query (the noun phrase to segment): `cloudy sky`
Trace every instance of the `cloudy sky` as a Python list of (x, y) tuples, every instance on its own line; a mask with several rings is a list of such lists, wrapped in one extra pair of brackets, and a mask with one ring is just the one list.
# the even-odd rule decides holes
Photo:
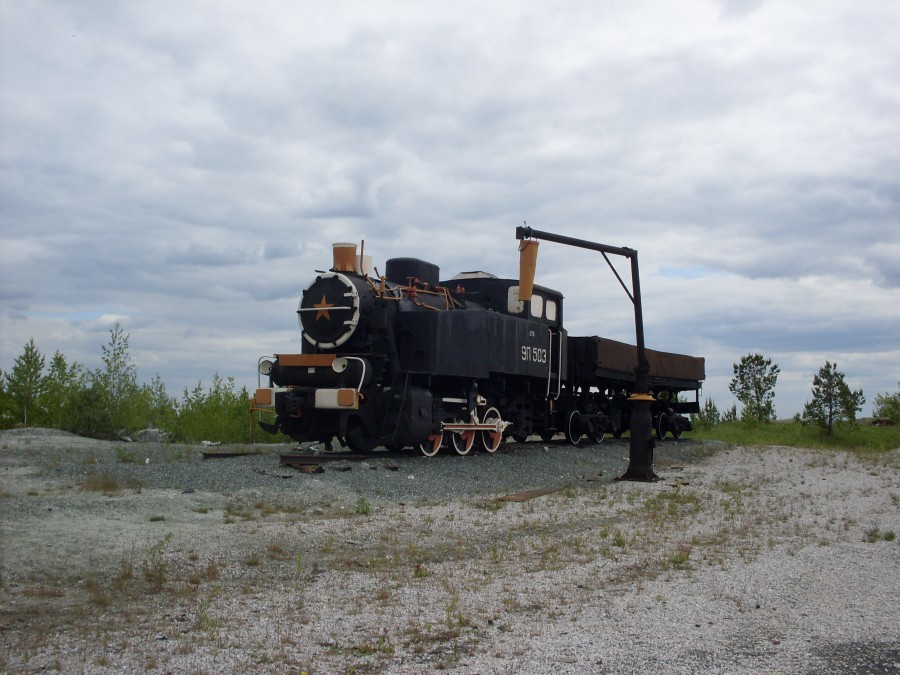
[[(733, 365), (744, 353), (763, 352), (782, 367), (774, 401), (779, 417), (791, 417), (808, 398), (813, 375), (828, 358), (867, 396), (866, 415), (876, 393), (896, 390), (900, 367), (900, 5), (890, 0), (684, 0), (511, 2), (105, 1), (65, 2), (0, 0), (0, 285), (0, 368), (7, 371), (30, 336), (48, 357), (57, 350), (93, 369), (116, 321), (125, 328), (142, 381), (159, 373), (173, 395), (220, 372), (252, 388), (259, 355), (300, 350), (295, 307), (314, 270), (329, 267), (331, 242), (362, 240), (380, 270), (388, 257), (416, 256), (440, 265), (443, 279), (466, 269), (517, 275), (517, 225), (639, 250), (647, 341), (652, 348), (706, 356), (708, 379), (703, 391), (723, 410), (735, 401), (728, 391)], [(536, 281), (564, 292), (569, 332), (633, 341), (632, 307), (599, 254), (547, 243), (542, 244)]]

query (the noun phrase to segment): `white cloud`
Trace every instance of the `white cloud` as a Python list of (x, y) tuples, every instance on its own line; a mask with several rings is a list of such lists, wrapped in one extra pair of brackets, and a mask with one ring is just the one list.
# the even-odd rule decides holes
[[(96, 363), (106, 316), (121, 317), (145, 378), (158, 370), (174, 390), (218, 371), (253, 382), (258, 354), (298, 347), (294, 310), (313, 269), (328, 266), (331, 241), (365, 239), (381, 270), (385, 258), (409, 254), (439, 263), (445, 276), (471, 269), (516, 274), (514, 228), (519, 224), (639, 250), (650, 346), (706, 355), (710, 390), (722, 404), (732, 363), (749, 350), (764, 350), (782, 364), (784, 387), (775, 402), (780, 412), (795, 411), (805, 398), (803, 384), (826, 358), (835, 360), (873, 396), (900, 381), (900, 361), (892, 337), (899, 333), (900, 159), (896, 149), (900, 103), (900, 55), (894, 46), (900, 8), (878, 2), (803, 5), (743, 0), (650, 2), (617, 5), (474, 3), (444, 5), (344, 2), (313, 7), (286, 3), (6, 3), (0, 30), (0, 124), (2, 368), (6, 370), (31, 335), (42, 350)], [(634, 332), (628, 302), (600, 257), (546, 245), (541, 251), (538, 281), (566, 292), (570, 330), (625, 339)]]

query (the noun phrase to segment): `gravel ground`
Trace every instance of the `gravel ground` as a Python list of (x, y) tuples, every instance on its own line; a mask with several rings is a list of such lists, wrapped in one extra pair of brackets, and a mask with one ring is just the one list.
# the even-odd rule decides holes
[[(417, 673), (438, 670), (463, 673), (550, 672), (900, 672), (900, 547), (894, 535), (900, 528), (899, 450), (866, 461), (840, 453), (777, 448), (746, 449), (688, 441), (659, 443), (655, 467), (665, 480), (655, 484), (613, 482), (627, 467), (627, 440), (575, 448), (538, 442), (506, 445), (496, 454), (381, 457), (310, 475), (279, 466), (277, 454), (290, 446), (263, 446), (265, 454), (203, 461), (201, 447), (103, 442), (46, 430), (0, 431), (0, 670), (7, 672), (368, 672)], [(556, 492), (522, 502), (499, 501), (501, 496), (536, 488), (558, 488)]]
[[(510, 492), (553, 484), (564, 485), (599, 476), (614, 477), (624, 472), (628, 463), (628, 440), (607, 438), (599, 447), (585, 443), (575, 448), (562, 441), (504, 444), (495, 455), (473, 451), (465, 457), (445, 450), (430, 459), (411, 451), (403, 455), (374, 452), (370, 461), (352, 464), (352, 471), (330, 470), (310, 478), (279, 467), (278, 454), (308, 450), (292, 445), (220, 446), (209, 447), (152, 443), (102, 442), (44, 428), (0, 431), (0, 445), (16, 449), (15, 461), (37, 468), (41, 477), (59, 480), (81, 480), (90, 475), (108, 474), (124, 485), (130, 482), (152, 489), (173, 489), (233, 493), (245, 490), (298, 491), (298, 483), (303, 483), (303, 491), (315, 486), (391, 502), (439, 499)], [(689, 460), (709, 452), (692, 440), (670, 441), (659, 443), (655, 458), (658, 466)], [(261, 454), (223, 459), (203, 460), (203, 452), (256, 452)]]

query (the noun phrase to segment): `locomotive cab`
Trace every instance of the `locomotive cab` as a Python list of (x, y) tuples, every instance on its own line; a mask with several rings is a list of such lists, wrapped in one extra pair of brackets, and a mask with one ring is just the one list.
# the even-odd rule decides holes
[(527, 303), (519, 299), (519, 280), (501, 279), (489, 273), (479, 271), (456, 274), (451, 280), (442, 282), (441, 285), (457, 290), (461, 296), (470, 301), (478, 303), (487, 309), (518, 318), (531, 320), (559, 329), (563, 327), (563, 296), (560, 292), (541, 286), (535, 285), (531, 301)]

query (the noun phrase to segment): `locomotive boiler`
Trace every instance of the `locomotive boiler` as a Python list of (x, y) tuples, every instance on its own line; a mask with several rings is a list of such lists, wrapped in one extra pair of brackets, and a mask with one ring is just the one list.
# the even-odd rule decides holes
[[(296, 441), (329, 443), (333, 438), (356, 451), (412, 447), (431, 457), (444, 446), (464, 455), (476, 446), (493, 453), (507, 436), (522, 441), (533, 434), (547, 440), (560, 432), (573, 444), (586, 436), (599, 443), (607, 431), (619, 436), (628, 426), (629, 409), (625, 401), (634, 384), (634, 347), (594, 337), (569, 337), (563, 325), (563, 294), (533, 283), (533, 278), (501, 279), (484, 272), (466, 272), (442, 281), (436, 264), (414, 258), (393, 258), (386, 261), (384, 276), (370, 272), (367, 256), (357, 254), (354, 244), (335, 244), (332, 268), (318, 273), (302, 294), (297, 312), (302, 336), (301, 354), (277, 354), (259, 359), (260, 384), (250, 404), (265, 431), (287, 434)], [(658, 435), (679, 435), (691, 425), (683, 413), (699, 411), (697, 396), (703, 376), (703, 359), (647, 351), (657, 365), (649, 373), (656, 397), (654, 420)], [(679, 392), (693, 391), (694, 402), (679, 401)]]

